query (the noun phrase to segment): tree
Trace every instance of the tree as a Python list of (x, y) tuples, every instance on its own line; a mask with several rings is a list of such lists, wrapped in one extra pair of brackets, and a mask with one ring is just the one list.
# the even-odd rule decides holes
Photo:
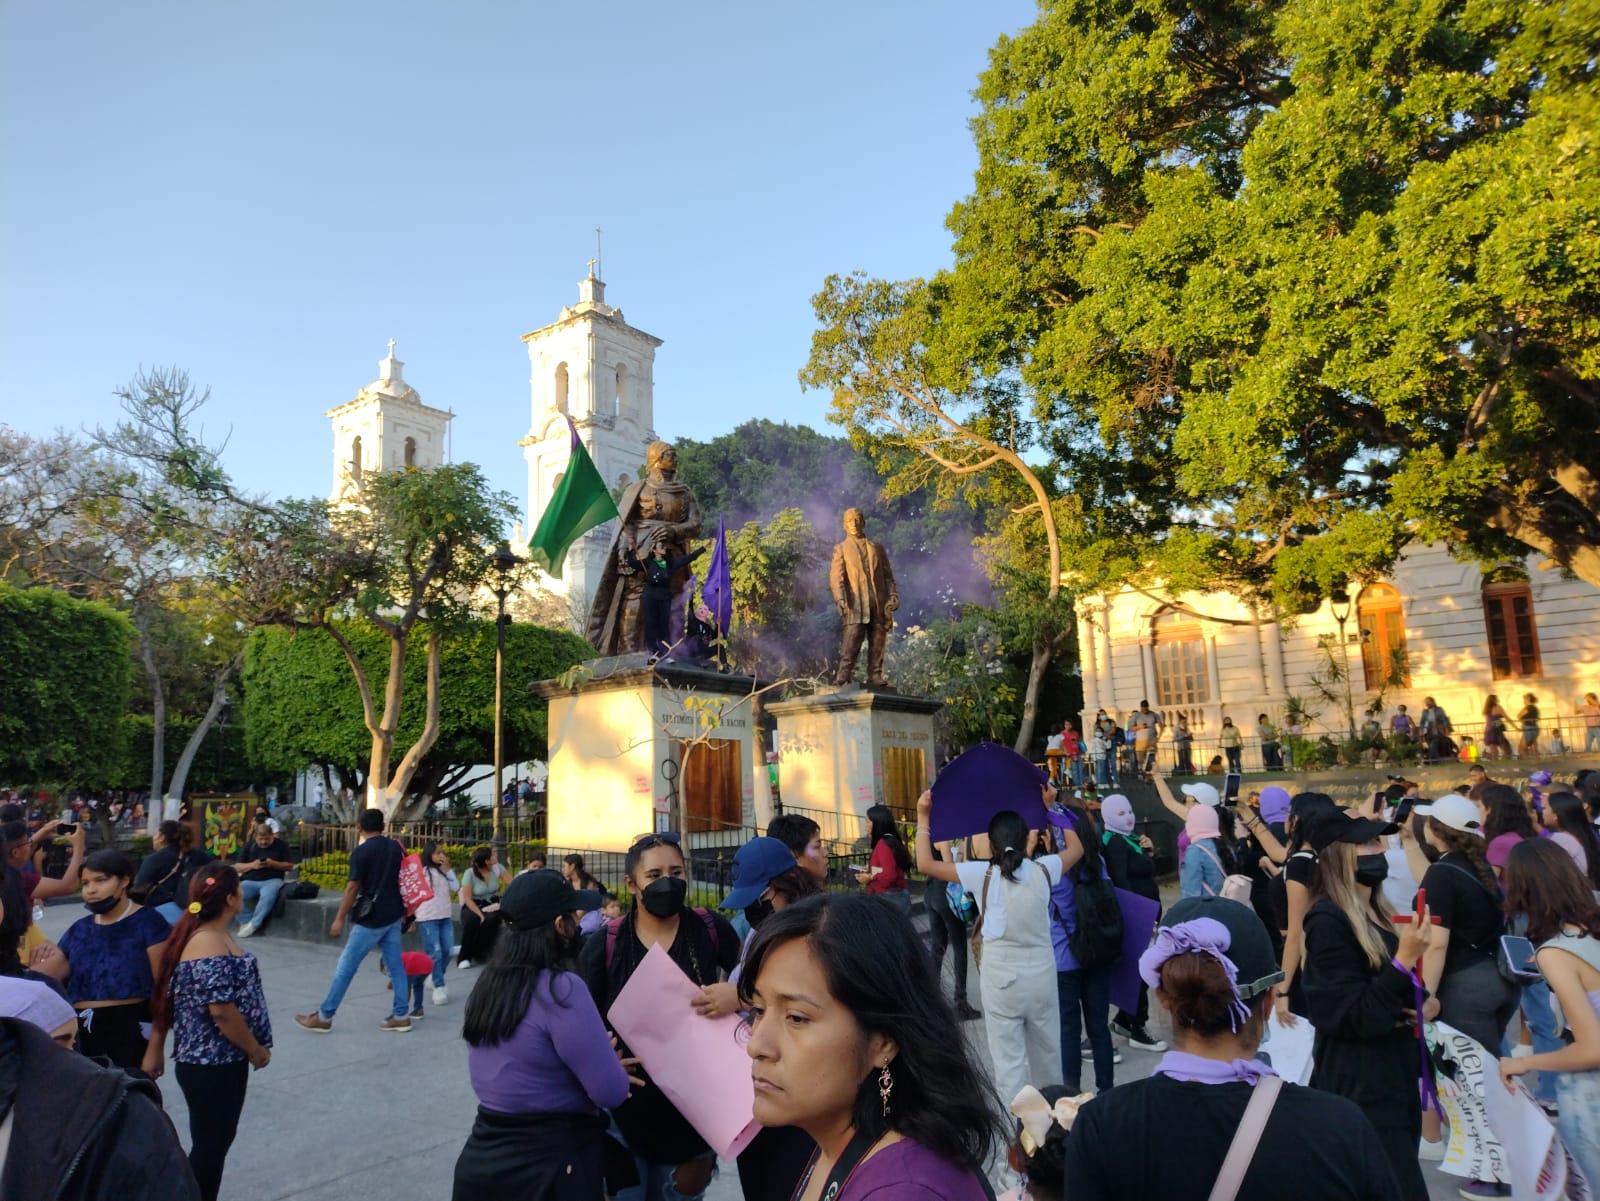
[(1014, 664), (1008, 663), (994, 614), (973, 605), (957, 619), (942, 619), (928, 627), (912, 626), (896, 631), (889, 645), (888, 662), (892, 677), (903, 690), (940, 699), (944, 705), (935, 718), (941, 740), (958, 749), (983, 740), (1000, 741), (1010, 736), (1019, 722), (1022, 674)]
[[(461, 464), (362, 475), (358, 503), (332, 507), (318, 500), (281, 503), (262, 515), (252, 531), (229, 547), (229, 577), (254, 580), (263, 597), (262, 623), (325, 632), (341, 651), (356, 688), (358, 705), (367, 734), (366, 805), (393, 817), (411, 791), (412, 778), (440, 736), (442, 647), (446, 635), (474, 616), (478, 598), (489, 577), (488, 554), (515, 511), (510, 496), (490, 490), (477, 466)], [(405, 710), (407, 670), (415, 636), (426, 644), (422, 725), (402, 753), (399, 733)], [(351, 631), (373, 630), (386, 643), (386, 663), (381, 676), (369, 667)]]
[(780, 510), (767, 522), (750, 521), (728, 536), (729, 562), (734, 599), (731, 644), (734, 664), (739, 671), (770, 678), (793, 675), (816, 675), (825, 670), (833, 648), (826, 578), (826, 543), (798, 508)]
[(956, 263), (924, 287), (928, 356), (948, 377), (967, 365), (978, 380), (1017, 380), (1063, 488), (1082, 503), (1083, 520), (1068, 530), (1068, 565), (1084, 589), (1140, 578), (1178, 588), (1236, 588), (1298, 612), (1345, 579), (1381, 573), (1411, 539), (1438, 539), (1487, 562), (1532, 551), (1600, 585), (1600, 330), (1594, 298), (1600, 291), (1600, 144), (1591, 11), (1519, 1), (1489, 9), (1459, 1), (1378, 10), (1347, 0), (1315, 12), (1287, 3), (1170, 5), (1134, 0), (1103, 6), (1072, 0), (1042, 5), (1038, 22), (996, 46), (980, 83), (975, 190), (950, 213)]
[[(333, 766), (346, 781), (360, 781), (370, 760), (371, 734), (364, 720), (359, 687), (338, 641), (329, 630), (268, 628), (255, 631), (249, 638), (243, 674), (246, 741), (251, 763), (273, 774), (296, 773), (310, 764)], [(495, 636), (493, 621), (470, 621), (447, 632), (440, 640), (438, 738), (420, 760), (408, 784), (411, 796), (397, 816), (410, 820), (431, 802), (476, 783), (471, 769), (492, 759)], [(547, 754), (547, 706), (527, 692), (528, 683), (556, 676), (594, 653), (583, 639), (564, 631), (510, 623), (506, 630), (505, 756), (512, 763)], [(395, 733), (397, 743), (416, 743), (427, 723), (427, 661), (409, 655), (400, 721)], [(382, 630), (352, 622), (339, 624), (342, 638), (354, 648), (369, 678), (380, 677), (388, 661), (390, 642)], [(425, 624), (414, 633), (426, 638)]]
[(115, 766), (119, 744), (119, 722), (126, 707), (130, 672), (130, 623), (109, 605), (75, 599), (50, 588), (20, 590), (0, 582), (0, 775), (13, 783), (101, 785)]

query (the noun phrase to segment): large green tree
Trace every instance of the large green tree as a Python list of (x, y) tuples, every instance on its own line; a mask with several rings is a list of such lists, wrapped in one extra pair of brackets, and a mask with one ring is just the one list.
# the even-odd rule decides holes
[(119, 724), (127, 704), (131, 662), (129, 652), (131, 629), (127, 617), (105, 604), (75, 599), (51, 588), (16, 589), (0, 581), (0, 775), (10, 784), (102, 786), (116, 767), (120, 737)]
[[(251, 763), (273, 774), (291, 774), (313, 764), (335, 767), (345, 780), (360, 781), (370, 766), (371, 734), (364, 721), (360, 690), (340, 644), (329, 630), (257, 629), (249, 638), (244, 669), (246, 742)], [(398, 814), (408, 818), (434, 800), (476, 782), (471, 770), (492, 760), (495, 638), (494, 621), (470, 621), (448, 630), (440, 641), (438, 738), (418, 763), (409, 783), (410, 799)], [(545, 756), (547, 749), (547, 707), (527, 690), (532, 681), (552, 678), (594, 654), (586, 642), (572, 633), (512, 623), (506, 629), (504, 729), (507, 763)], [(409, 655), (396, 742), (414, 745), (427, 723), (427, 659)], [(390, 642), (382, 631), (354, 623), (339, 623), (339, 634), (356, 653), (369, 679), (381, 680), (389, 664)]]
[(891, 384), (958, 394), (982, 422), (1038, 447), (1072, 512), (1060, 523), (1063, 565), (1081, 588), (1140, 579), (1269, 595), (1292, 612), (1346, 579), (1383, 571), (1409, 540), (1433, 537), (1488, 561), (1532, 551), (1598, 585), (1600, 578), (1600, 144), (1593, 6), (1449, 0), (1383, 6), (1360, 0), (1166, 5), (1150, 0), (1042, 3), (1037, 23), (996, 45), (980, 82), (975, 189), (951, 212), (955, 264), (925, 280), (892, 285), (832, 280), (819, 301), (819, 352), (853, 331), (879, 351)]

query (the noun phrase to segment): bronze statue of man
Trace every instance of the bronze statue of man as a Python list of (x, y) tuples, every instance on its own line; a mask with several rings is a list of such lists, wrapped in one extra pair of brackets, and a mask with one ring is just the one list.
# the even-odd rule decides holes
[[(590, 609), (587, 636), (602, 657), (646, 650), (643, 617), (645, 576), (639, 562), (654, 555), (670, 560), (684, 556), (701, 528), (701, 515), (695, 498), (688, 486), (676, 481), (677, 457), (674, 446), (657, 440), (646, 449), (646, 477), (626, 487), (619, 503), (620, 523)], [(674, 646), (683, 639), (692, 572), (684, 565), (673, 574), (668, 641)]]
[(847, 509), (842, 520), (847, 537), (834, 547), (830, 569), (830, 586), (842, 620), (839, 662), (834, 684), (845, 685), (853, 678), (862, 642), (867, 641), (867, 687), (888, 687), (883, 668), (888, 637), (899, 602), (893, 573), (884, 546), (865, 537), (865, 517), (858, 508)]

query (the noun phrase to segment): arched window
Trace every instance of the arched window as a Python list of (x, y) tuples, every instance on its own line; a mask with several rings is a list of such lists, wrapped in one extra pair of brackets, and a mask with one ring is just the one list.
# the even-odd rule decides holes
[(626, 364), (619, 362), (615, 369), (615, 396), (613, 404), (613, 416), (620, 416), (624, 407), (626, 399), (627, 377)]
[(412, 468), (416, 466), (416, 442), (414, 438), (408, 436), (404, 442), (404, 448), (403, 465), (408, 468)]
[(1362, 590), (1357, 603), (1358, 621), (1361, 634), (1365, 687), (1372, 692), (1387, 687), (1409, 687), (1411, 680), (1407, 657), (1404, 621), (1401, 597), (1395, 588), (1386, 584), (1373, 584)]
[(568, 392), (569, 376), (567, 363), (563, 361), (556, 366), (554, 377), (554, 406), (557, 412), (565, 413), (569, 412), (568, 403)]
[(362, 438), (358, 435), (352, 439), (349, 467), (351, 478), (359, 482), (363, 464)]
[(1153, 623), (1154, 651), (1158, 701), (1162, 708), (1206, 703), (1210, 700), (1205, 641), (1201, 624), (1188, 614), (1175, 610), (1167, 610), (1157, 615)]
[(1541, 664), (1530, 587), (1526, 581), (1485, 584), (1482, 593), (1493, 676), (1497, 680), (1541, 675)]

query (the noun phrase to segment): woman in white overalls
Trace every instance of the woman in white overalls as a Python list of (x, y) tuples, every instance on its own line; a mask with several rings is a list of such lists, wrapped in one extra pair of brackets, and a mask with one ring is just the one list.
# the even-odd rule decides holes
[[(1061, 1081), (1059, 1004), (1050, 925), (1050, 890), (1083, 853), (1074, 831), (1062, 830), (1063, 853), (1029, 859), (1029, 852), (1038, 836), (1015, 811), (1002, 811), (992, 819), (988, 830), (991, 858), (955, 863), (934, 859), (929, 831), (932, 792), (924, 792), (918, 802), (917, 867), (925, 875), (948, 882), (957, 882), (979, 902), (982, 937), (980, 989), (996, 1090), (1003, 1099), (1013, 1098), (1028, 1083), (1041, 1088)], [(1047, 811), (1054, 800), (1055, 790), (1046, 785), (1043, 790)]]

